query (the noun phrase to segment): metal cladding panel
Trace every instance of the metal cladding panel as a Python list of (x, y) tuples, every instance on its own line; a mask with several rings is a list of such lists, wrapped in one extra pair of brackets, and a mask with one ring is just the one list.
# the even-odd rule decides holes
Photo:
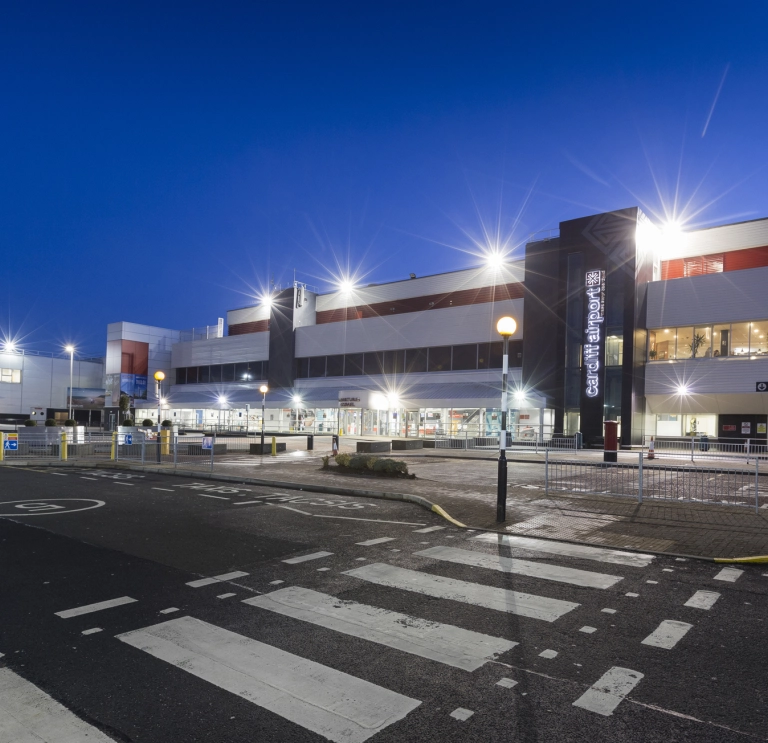
[(237, 324), (248, 323), (268, 320), (270, 315), (269, 307), (262, 305), (257, 305), (249, 307), (236, 309), (227, 311), (227, 325), (229, 326)]
[(700, 256), (715, 253), (723, 253), (768, 245), (768, 218), (721, 226), (685, 233), (673, 244), (665, 248), (664, 260)]
[(173, 345), (171, 356), (171, 364), (173, 368), (204, 365), (248, 361), (257, 361), (267, 359), (269, 350), (269, 332), (252, 334), (231, 336), (178, 343)]
[[(695, 415), (708, 414), (716, 414), (721, 416), (737, 414), (743, 414), (748, 421), (752, 415), (768, 414), (768, 394), (729, 393), (689, 395), (681, 399), (677, 396), (651, 394), (646, 396), (651, 412), (655, 414)], [(752, 433), (756, 428), (752, 427)]]
[(768, 318), (768, 267), (655, 282), (648, 284), (647, 301), (646, 327), (650, 329), (722, 322), (750, 321)]
[[(685, 398), (691, 398), (694, 403), (698, 394), (734, 393), (751, 393), (756, 403), (768, 393), (756, 393), (755, 386), (758, 381), (768, 381), (768, 356), (757, 358), (726, 358), (696, 359), (666, 362), (652, 362), (646, 365), (646, 395), (666, 395), (679, 403)], [(680, 387), (684, 387), (686, 394), (680, 395)]]
[(498, 285), (521, 282), (524, 275), (524, 261), (516, 261), (505, 264), (502, 268), (483, 267), (366, 287), (359, 287), (349, 293), (337, 292), (317, 296), (317, 311), (320, 312), (352, 306), (367, 305), (388, 301)]
[(274, 295), (270, 317), (269, 348), (268, 356), (269, 360), (269, 375), (268, 384), (271, 389), (289, 388), (293, 386), (295, 369), (295, 362), (294, 351), (295, 347), (294, 326), (295, 289), (291, 287)]
[(495, 341), (500, 339), (495, 329), (496, 321), (504, 315), (511, 315), (517, 320), (518, 328), (512, 339), (521, 339), (523, 334), (523, 299), (395, 315), (388, 317), (370, 318), (296, 328), (296, 358), (323, 355), (440, 346)]

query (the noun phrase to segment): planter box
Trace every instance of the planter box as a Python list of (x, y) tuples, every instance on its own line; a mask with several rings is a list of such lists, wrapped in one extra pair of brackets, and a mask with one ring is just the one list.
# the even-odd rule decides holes
[(415, 450), (424, 448), (424, 440), (420, 439), (397, 439), (391, 441), (392, 450)]
[[(265, 442), (263, 449), (260, 443), (251, 443), (249, 449), (250, 454), (265, 455), (271, 455), (272, 451), (271, 443)], [(286, 451), (286, 442), (276, 442), (276, 452), (278, 453)]]
[(370, 453), (391, 452), (392, 444), (388, 441), (358, 441), (356, 447), (356, 453)]

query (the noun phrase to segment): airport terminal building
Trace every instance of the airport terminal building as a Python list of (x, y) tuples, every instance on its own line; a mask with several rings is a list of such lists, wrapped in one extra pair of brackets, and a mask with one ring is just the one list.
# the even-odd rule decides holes
[(768, 218), (687, 232), (664, 231), (635, 207), (561, 222), (558, 234), (527, 243), (522, 260), (507, 260), (469, 269), (321, 293), (302, 283), (275, 291), (269, 302), (229, 311), (216, 325), (190, 332), (120, 322), (109, 325), (106, 354), (106, 424), (117, 422), (119, 394), (131, 396), (139, 418), (158, 416), (154, 371), (165, 371), (160, 415), (184, 427), (260, 430), (263, 385), (267, 385), (265, 425), (266, 430), (309, 430), (371, 436), (493, 436), (500, 428), (502, 344), (494, 326), (504, 314), (516, 318), (517, 330), (510, 342), (510, 403), (512, 436), (529, 439), (581, 432), (586, 446), (601, 446), (605, 419), (619, 422), (621, 446), (640, 445), (647, 436), (681, 436), (704, 433), (719, 437), (765, 439), (768, 415), (768, 345)]

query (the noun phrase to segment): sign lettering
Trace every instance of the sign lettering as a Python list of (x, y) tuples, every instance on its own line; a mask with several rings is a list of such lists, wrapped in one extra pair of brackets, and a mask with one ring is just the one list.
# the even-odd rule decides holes
[(604, 330), (603, 325), (605, 318), (605, 272), (600, 270), (594, 270), (586, 272), (586, 294), (587, 310), (585, 334), (585, 342), (583, 346), (583, 362), (586, 368), (586, 396), (592, 398), (597, 397), (600, 392), (599, 387), (600, 371), (602, 360), (601, 349)]

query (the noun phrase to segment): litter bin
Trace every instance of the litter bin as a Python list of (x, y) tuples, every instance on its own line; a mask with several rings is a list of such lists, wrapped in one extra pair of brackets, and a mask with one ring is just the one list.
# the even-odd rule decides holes
[(314, 448), (314, 436), (310, 434), (310, 435), (307, 436), (307, 450), (311, 452)]
[(700, 438), (700, 451), (707, 452), (709, 448), (709, 439), (707, 435), (702, 435)]

